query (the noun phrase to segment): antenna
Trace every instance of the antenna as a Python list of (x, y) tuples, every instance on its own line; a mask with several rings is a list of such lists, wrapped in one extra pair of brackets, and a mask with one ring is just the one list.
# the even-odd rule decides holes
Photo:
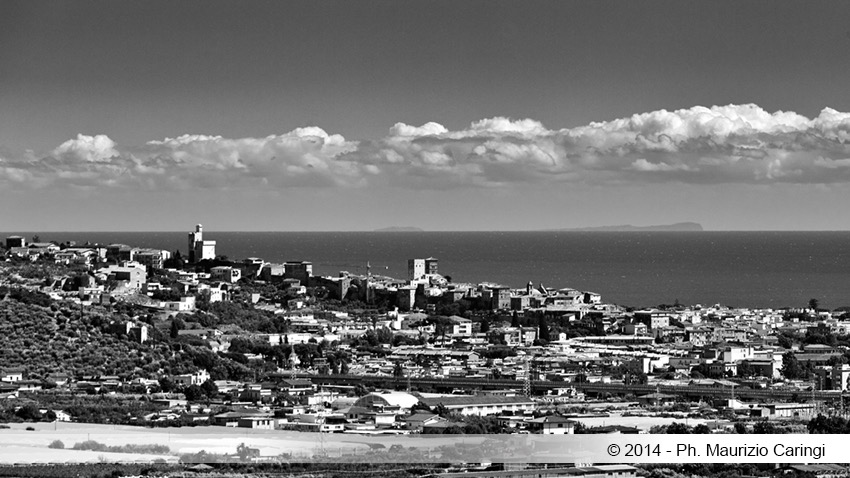
[(366, 280), (366, 300), (367, 304), (372, 305), (371, 283), (371, 266), (369, 261), (367, 261), (366, 269), (367, 273)]
[(289, 357), (290, 369), (290, 379), (294, 381), (297, 377), (296, 370), (296, 363), (297, 357), (295, 353), (294, 346), (293, 346)]

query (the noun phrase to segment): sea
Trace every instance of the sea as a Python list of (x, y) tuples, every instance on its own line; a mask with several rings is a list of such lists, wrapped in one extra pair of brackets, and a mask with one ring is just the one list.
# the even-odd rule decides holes
[[(217, 253), (233, 260), (256, 256), (270, 262), (299, 260), (312, 261), (314, 274), (337, 275), (342, 271), (365, 275), (368, 262), (372, 273), (402, 279), (407, 276), (407, 259), (434, 257), (439, 260), (439, 272), (457, 283), (495, 283), (512, 287), (523, 287), (529, 282), (551, 288), (571, 288), (599, 293), (605, 302), (634, 307), (646, 307), (676, 303), (758, 308), (806, 307), (813, 297), (824, 308), (850, 307), (850, 231), (811, 232), (599, 232), (555, 231), (515, 232), (224, 232), (205, 230), (204, 239), (217, 241)], [(47, 232), (39, 234), (42, 241), (117, 243), (187, 252), (187, 232)], [(17, 233), (29, 238), (33, 233)]]

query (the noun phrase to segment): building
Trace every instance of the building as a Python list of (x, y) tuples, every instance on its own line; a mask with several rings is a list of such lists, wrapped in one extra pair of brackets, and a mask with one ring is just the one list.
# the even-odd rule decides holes
[(535, 402), (528, 397), (522, 396), (503, 396), (481, 395), (470, 396), (453, 395), (437, 397), (421, 397), (421, 402), (430, 408), (443, 407), (449, 411), (459, 413), (463, 415), (499, 415), (506, 412), (517, 413), (534, 410), (536, 406)]
[(23, 236), (8, 236), (6, 239), (6, 249), (17, 248), (22, 248), (26, 247), (26, 240)]
[(846, 364), (834, 366), (831, 371), (830, 382), (832, 390), (840, 390), (845, 391), (850, 389), (850, 365)]
[(431, 257), (424, 259), (408, 259), (408, 279), (411, 281), (415, 281), (429, 278), (431, 276), (438, 275), (438, 259)]
[(141, 290), (147, 279), (146, 268), (140, 264), (138, 265), (116, 266), (114, 265), (100, 270), (99, 272), (107, 275), (107, 280), (121, 281), (126, 282), (128, 288)]
[(420, 400), (417, 396), (403, 392), (373, 392), (361, 397), (354, 403), (353, 407), (361, 407), (371, 411), (392, 412), (403, 414), (408, 414), (413, 406), (417, 404)]
[(425, 276), (425, 259), (408, 259), (408, 280), (413, 281), (423, 279)]
[(312, 263), (308, 261), (287, 261), (284, 266), (284, 279), (295, 279), (299, 281), (301, 285), (310, 286), (310, 279), (313, 275), (312, 270)]
[(4, 370), (0, 370), (0, 381), (7, 382), (18, 382), (23, 380), (23, 369), (19, 368), (8, 368)]
[[(168, 301), (163, 303), (164, 309), (170, 312), (187, 312), (195, 310), (196, 304), (196, 300), (194, 296), (188, 296), (184, 297), (181, 297), (179, 301)], [(212, 300), (209, 302), (213, 302)]]
[(414, 308), (417, 289), (417, 287), (409, 286), (405, 286), (403, 287), (399, 287), (397, 291), (397, 300), (398, 306), (401, 311), (408, 311)]
[(170, 252), (168, 251), (153, 249), (135, 249), (132, 254), (133, 260), (145, 266), (149, 269), (162, 269), (166, 260), (170, 259)]
[(438, 259), (431, 257), (424, 259), (425, 274), (429, 276), (438, 274)]
[(559, 415), (552, 415), (537, 418), (527, 421), (528, 429), (530, 432), (544, 434), (574, 434), (576, 422), (565, 418)]
[(507, 310), (511, 308), (511, 299), (510, 288), (506, 287), (496, 286), (484, 291), (484, 300), (489, 300), (490, 308), (493, 310)]
[(446, 421), (446, 419), (432, 413), (416, 413), (406, 417), (401, 420), (409, 429), (421, 432), (424, 426)]
[(328, 292), (328, 298), (340, 300), (345, 299), (351, 286), (351, 278), (345, 275), (341, 275), (340, 277), (323, 277), (321, 276), (313, 277), (313, 284), (317, 287), (324, 287)]
[(124, 334), (131, 338), (138, 343), (145, 343), (148, 339), (148, 326), (143, 324), (135, 324), (132, 322), (113, 322), (110, 326), (110, 332), (118, 334)]
[(633, 314), (636, 321), (644, 324), (648, 327), (650, 331), (667, 327), (670, 325), (670, 313), (664, 311), (653, 310), (649, 311), (637, 311)]
[(472, 335), (472, 321), (466, 318), (458, 316), (450, 316), (452, 331), (452, 335), (461, 336), (467, 337)]
[(783, 419), (809, 419), (815, 416), (817, 409), (815, 403), (772, 403), (764, 405), (764, 408), (767, 412), (768, 418)]
[(127, 245), (121, 244), (112, 244), (106, 247), (106, 259), (109, 261), (119, 263), (133, 260), (133, 248)]
[(210, 269), (211, 277), (212, 281), (220, 281), (230, 283), (238, 282), (241, 277), (241, 270), (230, 266), (217, 266)]
[(204, 260), (210, 260), (215, 258), (215, 253), (216, 241), (203, 240), (203, 227), (201, 224), (197, 224), (194, 232), (189, 232), (188, 237), (189, 263), (198, 262)]
[(209, 373), (206, 370), (202, 369), (194, 373), (190, 374), (177, 375), (173, 377), (173, 381), (178, 384), (183, 386), (200, 385), (210, 379)]

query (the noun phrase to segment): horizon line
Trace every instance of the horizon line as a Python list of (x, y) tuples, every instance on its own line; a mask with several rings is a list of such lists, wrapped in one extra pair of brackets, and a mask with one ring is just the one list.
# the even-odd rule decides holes
[[(560, 232), (583, 233), (683, 233), (723, 232), (850, 232), (850, 229), (727, 229), (677, 230), (610, 230), (598, 229), (594, 226), (589, 228), (540, 229), (484, 230), (378, 230), (373, 229), (355, 230), (255, 230), (251, 229), (235, 230), (221, 229), (207, 230), (203, 232), (230, 233), (371, 233), (394, 234), (434, 233), (475, 233), (496, 232), (500, 233), (527, 232)], [(85, 230), (32, 230), (0, 231), (0, 234), (7, 234), (14, 235), (18, 234), (79, 233), (189, 233), (194, 231), (187, 230), (103, 230), (99, 229)]]

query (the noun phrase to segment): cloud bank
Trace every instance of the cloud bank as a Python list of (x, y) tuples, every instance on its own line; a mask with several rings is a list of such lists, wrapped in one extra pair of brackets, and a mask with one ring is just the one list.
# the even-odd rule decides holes
[(0, 158), (0, 184), (29, 188), (53, 186), (94, 187), (129, 187), (146, 189), (346, 187), (395, 186), (404, 188), (441, 189), (471, 186), (489, 188), (517, 184), (622, 184), (651, 182), (772, 184), (777, 183), (825, 184), (850, 182), (850, 114), (826, 108), (813, 120), (793, 112), (768, 112), (756, 105), (748, 104), (655, 111), (569, 129), (551, 130), (536, 120), (496, 117), (475, 122), (465, 129), (453, 131), (433, 121), (420, 126), (396, 123), (382, 139), (354, 141), (313, 126), (261, 138), (224, 138), (220, 136), (186, 135), (150, 141), (137, 147), (122, 147), (105, 135), (80, 135), (63, 143), (44, 158)]

